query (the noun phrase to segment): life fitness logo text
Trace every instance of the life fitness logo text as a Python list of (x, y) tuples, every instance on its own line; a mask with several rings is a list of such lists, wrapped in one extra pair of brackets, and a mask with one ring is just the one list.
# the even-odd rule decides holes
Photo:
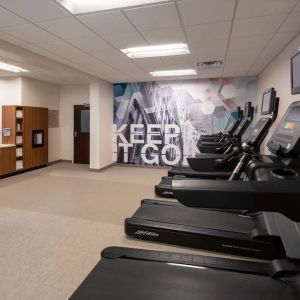
[[(128, 164), (128, 150), (136, 144), (143, 144), (140, 155), (143, 161), (147, 164), (159, 164), (159, 155), (165, 165), (177, 165), (181, 158), (181, 151), (179, 147), (172, 142), (180, 135), (181, 131), (179, 126), (174, 124), (167, 124), (163, 126), (159, 124), (124, 124), (117, 129), (117, 125), (113, 125), (113, 131), (114, 153), (117, 153), (118, 148), (123, 148), (124, 152), (123, 162)], [(128, 142), (123, 133), (128, 127), (130, 125), (130, 139)], [(170, 150), (174, 151), (176, 155), (174, 155), (173, 160), (169, 160), (166, 154)], [(160, 151), (158, 145), (164, 145)], [(149, 153), (149, 147), (151, 155), (148, 154), (148, 158), (146, 153)], [(116, 157), (113, 158), (116, 162)]]

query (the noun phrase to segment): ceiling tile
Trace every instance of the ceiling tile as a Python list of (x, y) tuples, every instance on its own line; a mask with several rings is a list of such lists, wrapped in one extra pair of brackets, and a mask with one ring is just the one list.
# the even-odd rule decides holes
[(229, 51), (240, 51), (249, 49), (253, 48), (257, 49), (258, 48), (263, 49), (268, 43), (271, 39), (272, 38), (272, 34), (266, 34), (268, 35), (251, 36), (236, 38), (232, 38), (230, 41), (229, 47)]
[(261, 53), (263, 51), (263, 47), (258, 47), (260, 48), (252, 48), (244, 49), (243, 51), (237, 50), (229, 50), (226, 60), (226, 65), (230, 66), (241, 65), (252, 65)]
[(300, 2), (295, 6), (294, 11), (300, 11)]
[(112, 48), (107, 48), (94, 54), (94, 56), (98, 58), (104, 62), (118, 69), (122, 68), (131, 67), (133, 63), (131, 61), (128, 57), (121, 52), (111, 47)]
[(268, 46), (271, 47), (283, 47), (287, 45), (292, 39), (294, 39), (298, 32), (293, 32), (289, 31), (291, 32), (277, 33), (275, 34), (270, 42)]
[(223, 76), (226, 77), (237, 77), (244, 76), (246, 75), (248, 71), (250, 66), (248, 65), (228, 65), (224, 67)]
[(283, 13), (287, 13), (290, 11), (297, 1), (298, 0), (271, 0), (273, 1), (267, 0), (239, 0), (235, 17), (238, 19), (243, 18), (249, 18), (263, 16), (278, 14)]
[(221, 77), (223, 69), (224, 68), (212, 68), (208, 69), (198, 70), (198, 77), (201, 78), (217, 78)]
[(145, 37), (149, 44), (155, 45), (156, 44), (180, 43), (186, 43), (186, 40), (183, 31), (180, 26), (179, 28), (164, 29), (145, 31), (142, 32), (143, 36)]
[(89, 53), (97, 53), (97, 52), (109, 47), (110, 47), (110, 45), (102, 39), (99, 37), (95, 35), (96, 36), (91, 36), (74, 39), (68, 40), (68, 42), (80, 49)]
[(85, 72), (88, 72), (88, 70), (102, 74), (107, 74), (105, 75), (111, 76), (119, 73), (121, 72), (112, 67), (108, 65), (103, 62), (99, 61), (96, 61), (93, 66), (88, 66), (90, 67), (84, 66), (85, 67), (87, 71)]
[(232, 18), (235, 4), (235, 0), (200, 0), (202, 1), (196, 0), (181, 0), (183, 1), (178, 1), (178, 5), (181, 16), (183, 21), (185, 25), (194, 25), (208, 23), (226, 21), (230, 21)]
[(10, 12), (5, 9), (0, 7), (0, 27), (9, 26), (15, 25), (28, 23), (27, 21)]
[(186, 29), (188, 40), (188, 42), (197, 42), (195, 41), (203, 42), (203, 44), (207, 41), (218, 39), (227, 39), (229, 35), (230, 31), (230, 27), (231, 23), (229, 22), (222, 22), (218, 23), (215, 23), (207, 24), (192, 26), (187, 26)]
[(174, 3), (167, 4), (162, 4), (158, 5), (148, 6), (125, 10), (125, 13), (136, 27), (139, 31), (162, 29), (179, 27), (180, 23)]
[(12, 35), (17, 38), (23, 39), (29, 43), (40, 45), (47, 43), (53, 43), (59, 41), (59, 39), (43, 30), (39, 28), (32, 24), (23, 24), (25, 25), (21, 25), (6, 27), (1, 29), (1, 31), (5, 32)]
[(192, 43), (190, 47), (191, 53), (193, 58), (195, 62), (201, 62), (215, 60), (224, 60), (226, 54), (227, 40), (225, 39), (216, 39), (214, 40), (209, 41), (203, 42), (205, 43), (199, 42), (194, 44)]
[(267, 66), (263, 64), (254, 64), (249, 70), (247, 73), (247, 76), (256, 76), (260, 74), (264, 69)]
[(271, 47), (269, 45), (259, 57), (255, 63), (256, 64), (268, 65), (282, 50), (284, 47), (279, 46), (277, 47)]
[(147, 72), (149, 72), (157, 70), (162, 70), (166, 68), (166, 67), (160, 58), (141, 58), (140, 59), (136, 59), (133, 61)]
[(195, 68), (195, 63), (194, 65), (193, 59), (191, 55), (183, 55), (181, 56), (171, 56), (162, 58), (163, 63), (170, 69), (184, 69)]
[(4, 6), (4, 7), (9, 9), (19, 15), (33, 22), (38, 22), (38, 21), (54, 19), (59, 18), (63, 18), (71, 15), (63, 9), (57, 4), (50, 0), (0, 0), (0, 5)]
[(64, 58), (68, 60), (74, 61), (79, 63), (87, 54), (76, 48), (64, 41), (58, 41), (54, 43), (49, 43), (41, 44), (39, 47), (44, 49), (54, 54)]
[(72, 39), (94, 35), (91, 31), (79, 22), (73, 18), (71, 17), (69, 18), (61, 19), (57, 20), (53, 20), (37, 23), (37, 25), (57, 36), (64, 39)]
[(232, 32), (232, 38), (250, 36), (262, 35), (267, 34), (271, 34), (276, 32), (278, 28), (281, 23), (285, 18), (288, 14), (279, 14), (277, 15), (251, 18), (247, 19), (241, 19), (235, 20)]
[(0, 41), (0, 57), (17, 62), (23, 62), (22, 56), (18, 55), (14, 53), (13, 53), (7, 49), (8, 51), (2, 49), (3, 43), (6, 43)]
[(102, 34), (102, 37), (109, 43), (113, 46), (119, 49), (122, 49), (130, 47), (143, 46), (147, 45), (146, 41), (143, 38), (138, 32), (131, 32), (129, 33), (122, 33), (106, 34)]
[(3, 32), (0, 31), (0, 40), (3, 40), (16, 45), (24, 45), (28, 43), (28, 42), (21, 39), (20, 38), (16, 38), (11, 35), (7, 33)]
[[(28, 45), (23, 45), (22, 48), (33, 52), (45, 57), (49, 59), (55, 60), (56, 62), (61, 63), (65, 65), (72, 66), (73, 61), (70, 61), (66, 58), (53, 53), (44, 48), (39, 47), (32, 44), (26, 44)], [(48, 65), (47, 68), (48, 69), (49, 69)]]
[(113, 11), (115, 12), (103, 13), (99, 13), (80, 16), (77, 18), (97, 33), (101, 35), (104, 34), (127, 33), (136, 31), (134, 28), (124, 15), (119, 11)]
[(299, 31), (300, 31), (300, 11), (295, 11), (297, 12), (292, 12), (281, 26), (280, 25), (279, 32)]

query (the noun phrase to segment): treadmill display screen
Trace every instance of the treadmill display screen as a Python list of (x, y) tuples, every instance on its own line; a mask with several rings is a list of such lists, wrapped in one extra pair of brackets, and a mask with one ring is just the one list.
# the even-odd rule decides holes
[(245, 118), (244, 121), (243, 119), (237, 128), (235, 132), (235, 135), (239, 135), (240, 133), (240, 132), (244, 126), (244, 125), (247, 120)]
[(246, 118), (249, 117), (250, 111), (250, 103), (248, 103), (245, 105), (244, 114), (244, 115)]
[(292, 57), (291, 62), (291, 80), (292, 90), (292, 94), (299, 94), (300, 92), (300, 50), (296, 55)]
[(248, 140), (252, 142), (253, 143), (260, 134), (264, 128), (269, 119), (267, 118), (262, 118), (264, 119), (260, 119), (256, 124), (252, 131), (252, 132), (248, 138)]
[(270, 92), (266, 93), (263, 95), (262, 106), (261, 113), (264, 114), (269, 114), (270, 112), (270, 108), (272, 100), (271, 98), (272, 96), (271, 90)]
[(293, 108), (292, 108), (284, 121), (281, 125), (281, 127), (279, 131), (280, 133), (288, 135), (293, 135), (300, 127), (300, 107), (295, 107)]

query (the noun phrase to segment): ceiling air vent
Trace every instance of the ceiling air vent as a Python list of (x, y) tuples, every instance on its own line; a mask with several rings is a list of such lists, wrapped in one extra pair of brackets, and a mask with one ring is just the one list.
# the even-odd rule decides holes
[(202, 69), (214, 68), (218, 68), (222, 66), (223, 62), (221, 61), (207, 61), (205, 62), (200, 62), (196, 63), (197, 68), (201, 70)]

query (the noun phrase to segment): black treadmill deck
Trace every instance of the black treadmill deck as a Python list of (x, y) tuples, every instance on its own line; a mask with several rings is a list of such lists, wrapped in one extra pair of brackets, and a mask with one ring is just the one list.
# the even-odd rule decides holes
[(264, 259), (269, 259), (285, 257), (285, 252), (280, 239), (276, 237), (270, 237), (267, 239), (256, 239), (256, 219), (231, 213), (186, 207), (174, 201), (148, 200), (143, 200), (141, 205), (132, 217), (125, 220), (125, 231), (127, 235), (141, 239), (201, 249)]
[(112, 247), (104, 250), (101, 260), (95, 267), (70, 298), (72, 300), (122, 300), (126, 299), (135, 300), (228, 300), (236, 299), (251, 300), (271, 299), (276, 300), (296, 300), (298, 289), (279, 279), (272, 279), (269, 275), (270, 264), (262, 262), (253, 262), (192, 255)]
[[(166, 176), (162, 177), (162, 178), (161, 182), (157, 185), (155, 185), (155, 194), (158, 196), (166, 198), (174, 198), (174, 194), (172, 185), (172, 181), (173, 179), (180, 180), (185, 180), (192, 179), (189, 177), (184, 177), (180, 175), (174, 177)], [(231, 173), (227, 172), (208, 172), (206, 173), (202, 172), (202, 177), (198, 174), (199, 177), (196, 178), (205, 179), (222, 179), (226, 180), (230, 178)]]

